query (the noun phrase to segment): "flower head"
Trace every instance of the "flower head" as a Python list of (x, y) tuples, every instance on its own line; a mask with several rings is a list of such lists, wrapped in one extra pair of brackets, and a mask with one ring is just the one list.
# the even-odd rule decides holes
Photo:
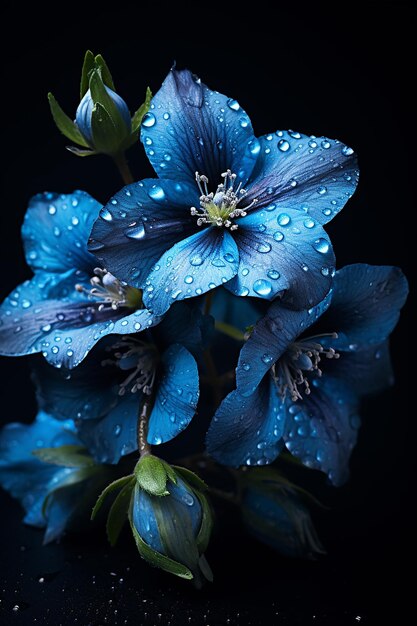
[(165, 312), (174, 301), (199, 295), (222, 284), (238, 296), (253, 296), (270, 300), (279, 295), (285, 297), (287, 305), (297, 309), (318, 304), (329, 290), (334, 272), (334, 258), (330, 242), (322, 226), (340, 211), (355, 189), (358, 175), (356, 160), (352, 149), (332, 140), (307, 136), (293, 131), (278, 131), (256, 139), (247, 115), (236, 101), (209, 89), (187, 70), (172, 69), (143, 119), (141, 136), (148, 156), (159, 177), (130, 185), (115, 195), (93, 227), (90, 249), (115, 276), (144, 291), (144, 303), (157, 314)]
[(98, 202), (84, 192), (76, 191), (72, 194), (64, 195), (46, 193), (36, 196), (31, 200), (22, 229), (26, 259), (35, 276), (17, 287), (5, 300), (0, 308), (0, 353), (9, 356), (18, 356), (41, 352), (48, 362), (57, 367), (73, 368), (81, 362), (96, 343), (106, 335), (133, 333), (147, 329), (160, 320), (143, 307), (141, 291), (118, 280), (105, 269), (97, 266), (97, 261), (87, 249), (87, 242), (92, 225), (99, 213), (105, 211)]
[(284, 446), (307, 466), (324, 471), (336, 486), (347, 479), (349, 456), (355, 444), (360, 421), (358, 414), (360, 397), (384, 388), (392, 382), (388, 343), (388, 337), (395, 326), (408, 291), (406, 278), (398, 268), (357, 264), (346, 267), (336, 273), (332, 290), (323, 302), (307, 311), (296, 311), (284, 308), (279, 302), (273, 302), (265, 316), (256, 324), (250, 337), (241, 350), (236, 373), (237, 389), (226, 397), (213, 419), (207, 438), (208, 451), (219, 461), (232, 466), (268, 464), (273, 461)]
[[(90, 456), (77, 452), (82, 449), (71, 420), (59, 421), (41, 411), (31, 425), (15, 423), (7, 424), (0, 432), (0, 484), (14, 497), (20, 501), (25, 511), (24, 521), (29, 525), (45, 529), (44, 543), (48, 543), (60, 537), (64, 531), (82, 518), (82, 514), (89, 510), (104, 484), (109, 479), (105, 469), (95, 465)], [(65, 456), (60, 455), (61, 450)]]
[(147, 440), (149, 444), (158, 445), (173, 439), (188, 426), (195, 413), (199, 395), (199, 379), (196, 359), (203, 344), (209, 322), (199, 311), (190, 307), (185, 303), (178, 303), (169, 312), (164, 321), (150, 333), (107, 337), (95, 347), (83, 363), (73, 371), (55, 369), (45, 364), (38, 366), (34, 373), (40, 406), (60, 419), (74, 418), (80, 439), (97, 461), (104, 463), (117, 463), (121, 457), (138, 450), (137, 433), (138, 416), (144, 406), (149, 413), (148, 418)]

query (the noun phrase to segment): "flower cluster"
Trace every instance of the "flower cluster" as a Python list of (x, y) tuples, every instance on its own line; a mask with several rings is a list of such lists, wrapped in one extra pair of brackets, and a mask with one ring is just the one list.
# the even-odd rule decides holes
[[(256, 138), (249, 118), (237, 101), (208, 88), (188, 70), (172, 69), (157, 93), (131, 118), (102, 57), (87, 53), (82, 75), (80, 104), (73, 123), (50, 94), (51, 111), (60, 130), (84, 149), (70, 148), (78, 154), (108, 154), (116, 161), (127, 184), (103, 206), (82, 190), (70, 194), (42, 193), (31, 200), (21, 229), (26, 258), (34, 276), (15, 288), (0, 307), (0, 352), (8, 356), (41, 354), (32, 367), (40, 413), (31, 425), (11, 423), (0, 432), (0, 482), (25, 507), (25, 523), (45, 528), (45, 543), (79, 523), (88, 508), (99, 521), (106, 497), (114, 497), (107, 518), (107, 535), (114, 545), (127, 518), (140, 555), (154, 565), (200, 584), (213, 576), (204, 554), (209, 543), (213, 511), (209, 502), (210, 488), (193, 471), (201, 467), (207, 481), (223, 467), (220, 484), (234, 482), (233, 492), (212, 487), (213, 494), (231, 499), (240, 507), (245, 528), (258, 539), (287, 556), (311, 557), (323, 552), (307, 506), (313, 499), (285, 477), (280, 460), (293, 457), (299, 464), (325, 473), (335, 487), (347, 481), (350, 455), (357, 439), (361, 398), (393, 383), (388, 340), (407, 296), (407, 280), (397, 267), (355, 264), (336, 270), (333, 249), (324, 227), (342, 209), (355, 190), (359, 176), (355, 152), (340, 141), (281, 130)], [(164, 461), (161, 445), (179, 436), (193, 420), (205, 421), (205, 406), (198, 406), (201, 386), (208, 386), (214, 404), (203, 456), (200, 441), (190, 442), (181, 467)], [(133, 182), (123, 153), (137, 138), (140, 126), (140, 137), (157, 177)]]

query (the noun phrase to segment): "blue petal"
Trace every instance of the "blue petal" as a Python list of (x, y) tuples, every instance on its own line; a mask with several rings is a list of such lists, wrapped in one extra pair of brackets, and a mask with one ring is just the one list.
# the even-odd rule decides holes
[(322, 379), (314, 379), (311, 395), (307, 396), (301, 401), (294, 403), (288, 398), (282, 408), (282, 415), (286, 424), (286, 431), (284, 436), (285, 444), (289, 451), (306, 465), (311, 468), (323, 471), (328, 475), (330, 481), (336, 486), (343, 484), (348, 479), (350, 454), (357, 440), (357, 433), (360, 423), (358, 415), (358, 402), (356, 394), (344, 383), (325, 375)]
[(285, 423), (280, 409), (280, 401), (271, 378), (267, 377), (261, 383), (250, 397), (242, 397), (236, 389), (225, 398), (214, 416), (207, 435), (206, 443), (208, 452), (214, 459), (223, 464), (235, 467), (242, 465), (262, 465), (270, 463), (275, 460), (282, 448), (282, 438)]
[(190, 207), (199, 207), (199, 199), (196, 186), (166, 180), (146, 179), (140, 182), (127, 186), (117, 193), (103, 209), (92, 230), (89, 248), (106, 268), (120, 279), (133, 286), (142, 287), (152, 267), (167, 249), (196, 231), (196, 219), (190, 217)]
[(182, 181), (195, 185), (195, 173), (205, 174), (209, 179), (210, 187), (213, 192), (221, 181), (221, 174), (230, 168), (244, 184), (248, 180), (259, 152), (259, 142), (255, 139), (249, 118), (236, 101), (209, 89), (187, 70), (178, 71), (173, 68), (166, 78), (161, 88), (153, 98), (150, 111), (145, 116), (142, 123), (141, 139), (144, 144), (148, 157), (159, 177)]
[(162, 315), (176, 301), (202, 294), (230, 280), (236, 273), (238, 265), (238, 252), (235, 242), (230, 234), (223, 229), (212, 227), (201, 231), (176, 244), (159, 259), (153, 270), (149, 275), (143, 297), (145, 305), (156, 315)]
[(79, 439), (88, 449), (97, 462), (117, 464), (121, 457), (137, 450), (137, 427), (138, 417), (143, 399), (142, 394), (127, 393), (119, 399), (119, 403), (100, 419), (77, 419), (76, 423)]
[(340, 211), (354, 192), (358, 181), (357, 159), (352, 149), (336, 141), (321, 137), (311, 137), (292, 131), (277, 131), (276, 133), (263, 136), (259, 139), (261, 148), (258, 160), (247, 185), (248, 193), (245, 204), (257, 198), (258, 202), (257, 207), (264, 207), (274, 202), (280, 208), (300, 210), (305, 218), (310, 218), (321, 224), (327, 223)]
[(91, 229), (102, 206), (88, 194), (82, 191), (76, 191), (70, 194), (43, 193), (32, 198), (25, 216), (22, 231), (26, 260), (33, 270), (39, 270), (62, 273), (68, 270), (78, 269), (91, 275), (92, 271), (97, 264), (94, 258), (87, 250), (87, 244)]
[(182, 346), (175, 344), (167, 349), (162, 356), (164, 372), (159, 383), (155, 401), (150, 418), (147, 438), (149, 443), (156, 445), (171, 440), (187, 427), (195, 413), (199, 395), (199, 387), (198, 368), (193, 356)]
[(72, 430), (73, 422), (62, 423), (41, 411), (34, 422), (29, 425), (14, 423), (7, 424), (0, 432), (0, 483), (11, 495), (19, 500), (26, 512), (25, 523), (40, 527), (45, 526), (45, 519), (42, 513), (42, 504), (49, 490), (49, 485), (65, 468), (48, 465), (40, 461), (32, 454), (32, 450), (43, 447), (51, 447), (79, 443)]
[(364, 346), (381, 343), (387, 338), (394, 328), (398, 321), (401, 308), (405, 302), (408, 292), (408, 283), (400, 268), (389, 266), (372, 266), (364, 264), (354, 264), (343, 268), (337, 272), (334, 281), (332, 304), (324, 319), (329, 331), (337, 332), (340, 338), (336, 339), (326, 340), (322, 343), (330, 343), (336, 350), (355, 350)]
[(153, 336), (165, 347), (173, 343), (179, 343), (195, 356), (199, 355), (202, 349), (206, 347), (212, 338), (214, 331), (214, 319), (209, 315), (203, 315), (199, 307), (195, 303), (181, 301), (176, 303), (171, 307), (161, 323), (157, 326), (153, 332)]
[(100, 417), (106, 413), (120, 401), (119, 389), (120, 371), (117, 367), (103, 364), (111, 356), (107, 350), (117, 341), (117, 337), (104, 339), (92, 351), (87, 358), (81, 365), (72, 371), (55, 368), (44, 362), (37, 363), (33, 376), (36, 386), (38, 404), (42, 409), (60, 419), (94, 419)]
[(52, 288), (56, 287), (54, 275), (38, 274), (31, 281), (27, 281), (15, 289), (0, 307), (0, 353), (9, 356), (19, 356), (41, 352), (48, 362), (57, 367), (73, 368), (80, 363), (99, 340), (109, 334), (130, 334), (147, 329), (160, 320), (145, 309), (134, 310), (122, 306), (115, 311), (109, 306), (99, 312), (100, 303), (89, 300), (86, 296), (80, 297), (74, 289), (70, 298), (59, 300), (49, 300), (45, 299)]
[(141, 538), (153, 549), (164, 555), (164, 551), (154, 510), (154, 498), (141, 489), (136, 485), (134, 490), (133, 503), (133, 523)]
[(246, 396), (251, 394), (268, 371), (277, 361), (295, 339), (317, 321), (330, 305), (331, 299), (331, 293), (319, 305), (306, 311), (295, 311), (285, 308), (278, 300), (271, 304), (266, 314), (255, 326), (251, 335), (242, 348), (236, 370), (236, 379), (237, 387), (241, 395)]
[(292, 209), (278, 209), (274, 203), (264, 210), (251, 213), (238, 221), (238, 230), (234, 234), (239, 252), (240, 261), (237, 275), (226, 287), (237, 295), (248, 295), (271, 300), (284, 291), (287, 305), (297, 309), (308, 308), (320, 302), (330, 289), (334, 268), (335, 259), (329, 239), (322, 227), (315, 222), (311, 223), (302, 212)]
[(383, 342), (385, 343), (368, 346), (359, 350), (353, 351), (340, 352), (340, 359), (323, 359), (320, 365), (323, 372), (323, 377), (329, 374), (332, 378), (336, 378), (349, 387), (349, 389), (362, 396), (379, 392), (391, 386), (394, 382), (394, 376), (392, 368), (388, 341)]

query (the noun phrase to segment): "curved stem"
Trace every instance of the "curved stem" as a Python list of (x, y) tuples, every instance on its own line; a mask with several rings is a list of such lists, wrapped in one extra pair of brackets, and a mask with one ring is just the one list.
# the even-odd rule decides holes
[(147, 441), (147, 436), (149, 416), (149, 412), (150, 404), (146, 399), (142, 406), (141, 411), (138, 418), (137, 431), (137, 440), (140, 457), (150, 454), (152, 450), (151, 445)]
[(126, 185), (133, 183), (134, 179), (129, 167), (124, 151), (113, 156), (113, 159), (116, 165), (123, 180)]

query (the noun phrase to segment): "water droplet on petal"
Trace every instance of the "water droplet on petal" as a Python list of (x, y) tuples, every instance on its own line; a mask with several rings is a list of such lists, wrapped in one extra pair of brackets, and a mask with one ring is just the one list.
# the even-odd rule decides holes
[(56, 214), (57, 209), (56, 208), (54, 205), (50, 205), (48, 209), (48, 212), (51, 216), (52, 215)]
[(277, 220), (279, 225), (282, 226), (287, 226), (291, 221), (291, 219), (289, 215), (285, 213), (281, 213), (278, 217)]
[(309, 229), (310, 229), (314, 228), (315, 224), (315, 221), (311, 218), (306, 218), (304, 221), (304, 226)]
[(270, 364), (272, 362), (273, 358), (270, 354), (265, 353), (264, 355), (263, 353), (262, 359), (261, 357), (262, 362), (266, 364)]
[(324, 238), (320, 238), (315, 241), (314, 241), (313, 245), (314, 249), (323, 254), (326, 254), (329, 250), (330, 247), (328, 242)]
[(190, 264), (194, 266), (199, 266), (203, 264), (204, 260), (198, 255), (194, 255), (190, 260)]
[(125, 236), (131, 239), (138, 240), (139, 240), (144, 238), (146, 233), (145, 230), (144, 226), (142, 223), (136, 225), (132, 227), (127, 228), (124, 232)]
[(27, 309), (28, 307), (29, 309), (32, 304), (30, 300), (26, 299), (23, 299), (21, 303), (22, 308)]
[(352, 155), (354, 152), (355, 151), (351, 148), (347, 146), (344, 146), (342, 149), (342, 151), (343, 155), (348, 156)]
[(109, 222), (112, 221), (113, 217), (109, 210), (105, 207), (103, 207), (100, 211), (99, 215), (101, 219), (102, 219)]
[(283, 139), (281, 139), (278, 143), (278, 149), (283, 152), (287, 152), (290, 148), (290, 145), (288, 141)]
[(330, 142), (326, 139), (321, 142), (321, 147), (325, 149), (329, 149), (331, 146)]
[(227, 262), (232, 263), (235, 261), (234, 256), (230, 253), (226, 253), (224, 256), (224, 258)]
[(268, 271), (267, 274), (268, 277), (274, 280), (276, 280), (280, 277), (280, 273), (276, 270), (271, 269), (271, 270)]
[(184, 282), (188, 284), (191, 284), (193, 281), (193, 277), (191, 275), (187, 275), (184, 279)]
[(317, 192), (319, 195), (323, 195), (327, 193), (327, 187), (323, 186), (319, 186), (321, 187), (318, 187)]
[(156, 119), (154, 114), (149, 112), (144, 115), (142, 122), (142, 126), (146, 127), (144, 128), (149, 128), (154, 126), (156, 122)]
[(253, 290), (259, 295), (263, 297), (267, 297), (272, 291), (272, 286), (270, 282), (264, 279), (257, 279), (253, 284)]
[(267, 253), (271, 251), (271, 246), (269, 243), (265, 243), (259, 243), (257, 247), (257, 251), (261, 253)]
[(276, 231), (273, 236), (274, 240), (278, 242), (282, 241), (284, 238), (284, 236), (282, 232), (280, 231)]
[(235, 100), (231, 98), (229, 98), (227, 102), (228, 107), (233, 110), (236, 111), (237, 111), (241, 108), (240, 107), (239, 103)]
[(163, 200), (165, 197), (165, 193), (163, 189), (158, 185), (153, 185), (149, 191), (148, 194), (152, 199), (157, 200)]

